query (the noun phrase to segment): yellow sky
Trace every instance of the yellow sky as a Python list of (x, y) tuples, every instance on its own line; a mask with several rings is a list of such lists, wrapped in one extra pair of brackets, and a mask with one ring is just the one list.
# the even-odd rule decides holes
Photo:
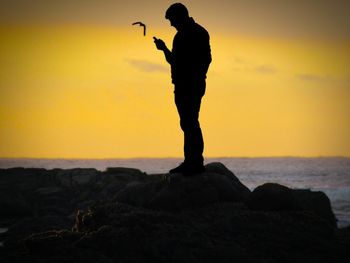
[[(152, 39), (153, 35), (163, 38), (170, 48), (174, 29), (162, 25), (151, 27), (146, 37), (142, 37), (142, 30), (128, 25), (61, 23), (49, 24), (23, 23), (0, 26), (0, 157), (76, 158), (157, 157), (182, 156), (182, 135), (173, 98), (169, 69), (161, 53), (156, 50)], [(205, 156), (350, 156), (350, 109), (350, 41), (345, 38), (323, 40), (301, 37), (275, 36), (211, 30), (213, 61), (208, 75), (207, 92), (203, 100), (200, 120), (205, 140)]]

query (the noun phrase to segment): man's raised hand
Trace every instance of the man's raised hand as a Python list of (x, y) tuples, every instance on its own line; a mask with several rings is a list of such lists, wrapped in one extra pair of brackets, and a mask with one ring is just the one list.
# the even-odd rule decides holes
[(154, 42), (158, 50), (163, 50), (161, 51), (167, 50), (167, 48), (163, 40), (159, 39), (158, 40), (155, 36), (154, 38), (153, 36)]

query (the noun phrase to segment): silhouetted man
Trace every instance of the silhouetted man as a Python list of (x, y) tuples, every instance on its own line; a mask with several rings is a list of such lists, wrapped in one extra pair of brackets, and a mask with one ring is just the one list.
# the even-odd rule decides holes
[(204, 172), (203, 160), (203, 153), (204, 145), (201, 128), (198, 120), (201, 102), (201, 100), (205, 92), (206, 84), (206, 76), (211, 60), (211, 53), (208, 32), (194, 21), (189, 15), (187, 8), (182, 3), (177, 3), (170, 6), (166, 12), (165, 18), (169, 20), (171, 25), (176, 28), (177, 32), (173, 40), (173, 45), (172, 52), (168, 49), (163, 41), (154, 37), (154, 41), (158, 49), (164, 52), (166, 60), (171, 66), (171, 75), (174, 86), (175, 102), (180, 118), (180, 126), (184, 133), (184, 152), (185, 160), (177, 167), (171, 170), (170, 173), (181, 173), (187, 175)]

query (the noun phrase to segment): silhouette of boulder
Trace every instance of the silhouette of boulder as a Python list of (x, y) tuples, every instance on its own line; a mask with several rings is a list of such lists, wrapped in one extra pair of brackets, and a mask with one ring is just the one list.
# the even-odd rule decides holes
[[(188, 262), (240, 262), (306, 262), (313, 260), (326, 263), (330, 259), (339, 259), (335, 253), (339, 251), (345, 254), (344, 250), (334, 248), (334, 239), (332, 230), (321, 220), (314, 215), (302, 212), (287, 212), (281, 213), (275, 212), (251, 211), (242, 204), (236, 203), (215, 203), (199, 208), (178, 213), (142, 208), (115, 202), (110, 202), (95, 207), (88, 211), (82, 212), (80, 226), (76, 231), (64, 230), (53, 230), (35, 234), (24, 239), (24, 246), (26, 250), (26, 258), (34, 263), (36, 259), (50, 258), (50, 262), (96, 262), (100, 255), (104, 262)], [(13, 253), (13, 257), (21, 257)]]
[(55, 177), (60, 183), (63, 186), (67, 187), (78, 186), (95, 183), (97, 181), (97, 177), (99, 173), (100, 172), (95, 169), (91, 168), (76, 168), (74, 169), (65, 169), (67, 170), (59, 169), (55, 169), (54, 168), (53, 173)]
[(47, 170), (43, 169), (31, 168), (12, 168), (10, 169), (0, 169), (0, 190), (3, 192), (25, 192), (33, 190), (38, 188), (48, 183), (50, 179), (47, 175)]
[(323, 192), (316, 192), (308, 190), (294, 190), (282, 185), (274, 183), (266, 183), (254, 189), (249, 198), (247, 204), (250, 209), (262, 211), (301, 211), (303, 210), (312, 212), (328, 222), (331, 226), (336, 227), (336, 219), (332, 210), (329, 199)]
[(206, 166), (206, 172), (200, 175), (188, 176), (184, 176), (181, 174), (166, 174), (163, 178), (159, 177), (158, 180), (144, 181), (139, 181), (128, 184), (125, 188), (116, 194), (115, 200), (132, 205), (164, 210), (185, 210), (204, 206), (208, 204), (219, 202), (242, 202), (246, 201), (251, 191), (242, 184), (236, 176), (220, 163), (214, 163)]
[(268, 211), (297, 210), (300, 208), (297, 204), (291, 189), (285, 186), (279, 184), (273, 183), (267, 183), (262, 185), (255, 188), (252, 192), (249, 198), (248, 202), (248, 206), (250, 209), (262, 211)]
[(0, 170), (0, 199), (1, 227), (10, 228), (6, 233), (0, 235), (0, 241), (5, 243), (0, 250), (0, 262), (48, 262), (52, 263), (71, 262), (139, 262), (202, 262), (316, 262), (320, 263), (337, 262), (348, 262), (349, 229), (334, 229), (335, 220), (327, 196), (321, 192), (314, 192), (307, 190), (294, 190), (278, 184), (266, 184), (258, 187), (252, 192), (240, 182), (238, 178), (221, 163), (206, 164), (206, 173), (186, 177), (180, 174), (168, 174), (148, 175), (139, 170), (130, 168), (109, 168), (103, 172), (92, 169), (12, 169)]
[(46, 187), (42, 187), (36, 190), (35, 192), (41, 195), (50, 195), (57, 194), (63, 191), (63, 188), (54, 186), (50, 186)]
[(29, 203), (24, 196), (18, 193), (17, 194), (15, 193), (11, 195), (7, 195), (6, 193), (0, 193), (0, 218), (12, 218), (16, 217), (20, 218), (24, 216), (32, 216), (33, 214), (30, 203)]
[(104, 173), (102, 174), (105, 176), (113, 177), (115, 178), (127, 180), (132, 180), (139, 179), (143, 178), (146, 174), (138, 169), (133, 168), (119, 167), (108, 167)]
[(331, 226), (336, 227), (337, 221), (334, 214), (332, 210), (330, 201), (326, 194), (320, 191), (312, 191), (304, 189), (294, 189), (293, 192), (293, 196), (301, 210), (311, 211), (322, 218), (328, 222)]

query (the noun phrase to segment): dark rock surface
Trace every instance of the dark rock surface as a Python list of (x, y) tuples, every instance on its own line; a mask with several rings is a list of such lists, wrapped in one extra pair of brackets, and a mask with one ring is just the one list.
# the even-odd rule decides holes
[(163, 180), (150, 180), (147, 182), (138, 181), (128, 184), (126, 187), (116, 194), (115, 198), (117, 201), (133, 205), (167, 211), (179, 211), (197, 208), (213, 203), (222, 202), (245, 202), (250, 194), (250, 190), (241, 183), (233, 173), (220, 163), (207, 164), (207, 170), (204, 174), (186, 177), (180, 174), (169, 175), (165, 175)]
[(253, 210), (268, 211), (311, 211), (329, 223), (332, 227), (336, 227), (336, 219), (332, 211), (330, 202), (327, 196), (322, 192), (315, 192), (302, 189), (294, 190), (282, 185), (274, 183), (266, 183), (254, 189), (247, 202), (248, 207)]
[(9, 231), (0, 235), (0, 241), (5, 241), (4, 246), (0, 248), (0, 262), (179, 262), (350, 262), (348, 250), (350, 245), (349, 228), (337, 230), (328, 197), (323, 193), (306, 190), (293, 190), (281, 185), (268, 183), (258, 187), (252, 192), (240, 182), (235, 175), (220, 163), (207, 164), (205, 174), (185, 177), (179, 174), (172, 175), (166, 174), (148, 175), (136, 169), (128, 168), (109, 168), (103, 172), (92, 169), (47, 170), (43, 169), (27, 169), (19, 168), (0, 170), (0, 227), (8, 227)]

